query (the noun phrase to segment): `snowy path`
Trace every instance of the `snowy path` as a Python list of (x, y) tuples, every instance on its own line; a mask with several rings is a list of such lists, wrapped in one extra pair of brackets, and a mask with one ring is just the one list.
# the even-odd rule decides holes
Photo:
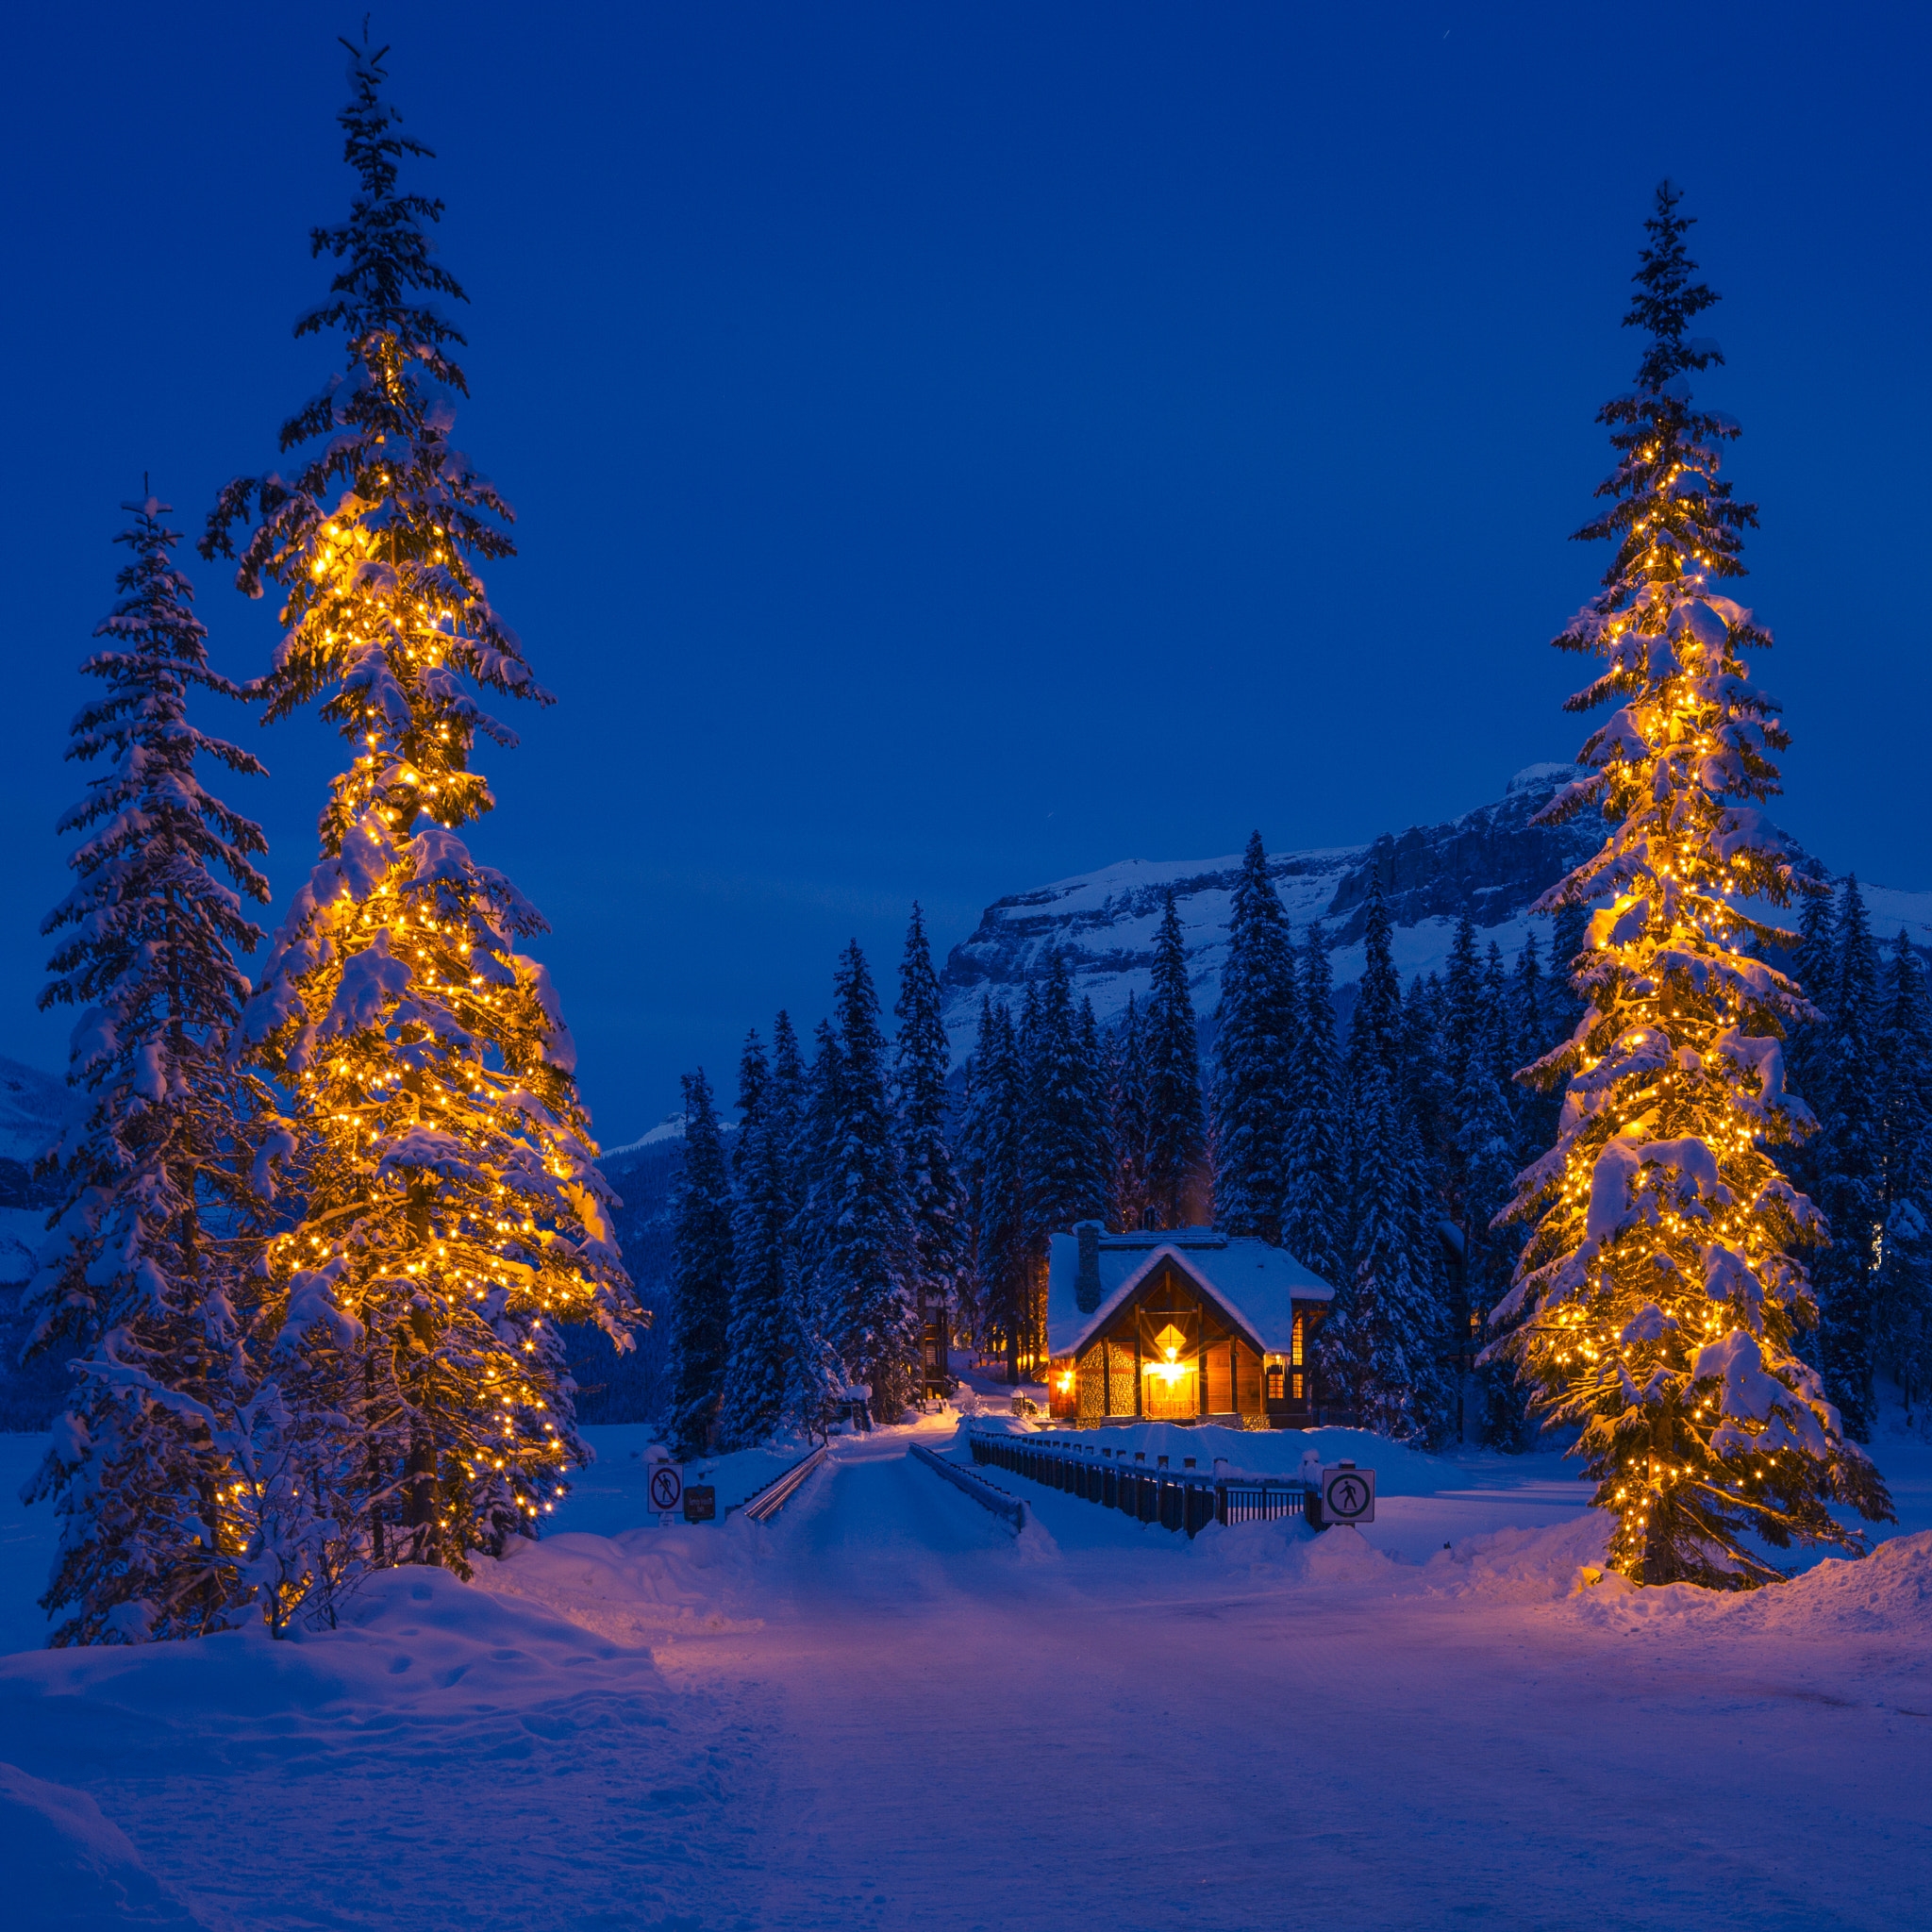
[[(1932, 1537), (1742, 1603), (1677, 1592), (1568, 1594), (1591, 1533), (1568, 1487), (1465, 1477), (1437, 1497), (1391, 1497), (1380, 1553), (1348, 1531), (1311, 1541), (1266, 1524), (1187, 1541), (1010, 1476), (1038, 1521), (1023, 1539), (908, 1457), (900, 1433), (847, 1444), (775, 1524), (560, 1535), (466, 1589), (437, 1574), (396, 1573), (367, 1599), (357, 1628), (294, 1646), (254, 1640), (0, 1660), (0, 1758), (91, 1794), (212, 1932), (455, 1927), (893, 1932), (1091, 1916), (1128, 1928), (1396, 1925), (1896, 1927), (1932, 1923)], [(162, 1919), (64, 1919), (64, 1932)], [(1526, 1527), (1464, 1545), (1502, 1520)]]
[[(1290, 1593), (1189, 1563), (1184, 1541), (1013, 1478), (1062, 1556), (1023, 1548), (975, 1506), (902, 1457), (849, 1463), (800, 1535), (798, 1615), (763, 1638), (762, 1656), (786, 1688), (773, 1857), (790, 1870), (797, 1916), (770, 1924), (1002, 1927), (1019, 1913), (1097, 1914), (1122, 1924), (1244, 1928), (1307, 1917), (1322, 1924), (1601, 1924), (1902, 1925), (1932, 1920), (1932, 1719), (1874, 1707), (1880, 1686), (1932, 1707), (1932, 1688), (1917, 1657), (1873, 1657), (1864, 1697), (1840, 1697), (1840, 1657), (1818, 1671), (1776, 1643), (1608, 1639), (1543, 1605), (1506, 1606), (1392, 1591), (1366, 1552), (1331, 1582)], [(1122, 1572), (1126, 1548), (1157, 1574)], [(1804, 1799), (1792, 1795), (1802, 1732)]]

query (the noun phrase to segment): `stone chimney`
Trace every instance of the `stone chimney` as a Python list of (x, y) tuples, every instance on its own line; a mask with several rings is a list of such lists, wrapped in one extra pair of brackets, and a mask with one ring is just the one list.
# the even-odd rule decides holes
[(1075, 1230), (1078, 1241), (1078, 1268), (1075, 1284), (1076, 1307), (1081, 1313), (1091, 1313), (1099, 1307), (1102, 1297), (1102, 1287), (1098, 1265), (1100, 1224), (1089, 1220), (1078, 1224)]

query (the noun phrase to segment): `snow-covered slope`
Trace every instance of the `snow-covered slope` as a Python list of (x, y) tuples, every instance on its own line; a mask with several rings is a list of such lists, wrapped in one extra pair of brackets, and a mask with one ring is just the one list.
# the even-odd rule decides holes
[[(1530, 766), (1513, 777), (1501, 799), (1445, 823), (1387, 835), (1360, 845), (1274, 854), (1269, 867), (1297, 936), (1317, 919), (1325, 925), (1338, 986), (1360, 977), (1366, 899), (1371, 879), (1379, 876), (1394, 920), (1396, 961), (1405, 975), (1441, 967), (1457, 921), (1465, 910), (1513, 957), (1528, 928), (1526, 908), (1541, 891), (1600, 842), (1602, 827), (1589, 816), (1554, 830), (1529, 823), (1574, 768), (1549, 763)], [(1210, 1014), (1219, 995), (1231, 888), (1241, 862), (1239, 853), (1204, 861), (1129, 861), (994, 902), (972, 935), (951, 952), (943, 973), (946, 1020), (957, 1060), (972, 1048), (981, 998), (1011, 999), (1054, 944), (1070, 952), (1078, 991), (1091, 996), (1104, 1024), (1124, 1008), (1129, 991), (1144, 997), (1150, 985), (1153, 941), (1168, 892), (1173, 892), (1186, 937), (1196, 1011)]]
[(74, 1097), (60, 1078), (13, 1059), (0, 1056), (0, 1158), (28, 1166), (57, 1140), (67, 1119)]
[[(1325, 926), (1338, 990), (1359, 980), (1366, 899), (1371, 878), (1379, 877), (1394, 922), (1394, 959), (1405, 978), (1442, 967), (1457, 923), (1465, 909), (1512, 962), (1532, 924), (1526, 909), (1543, 891), (1602, 843), (1604, 825), (1591, 813), (1553, 829), (1529, 823), (1575, 769), (1568, 764), (1540, 762), (1515, 774), (1500, 799), (1444, 823), (1381, 836), (1369, 844), (1274, 854), (1270, 873), (1298, 937), (1313, 920)], [(1090, 996), (1103, 1024), (1122, 1010), (1131, 991), (1144, 999), (1150, 985), (1153, 945), (1167, 893), (1173, 892), (1184, 929), (1196, 1012), (1207, 1019), (1218, 1001), (1231, 889), (1241, 862), (1237, 854), (1203, 860), (1127, 861), (995, 901), (972, 935), (952, 950), (942, 974), (946, 1023), (957, 1063), (973, 1048), (981, 1000), (1012, 1001), (1053, 944), (1070, 953), (1077, 991)], [(1866, 886), (1875, 933), (1886, 939), (1903, 924), (1921, 946), (1932, 946), (1932, 892)]]

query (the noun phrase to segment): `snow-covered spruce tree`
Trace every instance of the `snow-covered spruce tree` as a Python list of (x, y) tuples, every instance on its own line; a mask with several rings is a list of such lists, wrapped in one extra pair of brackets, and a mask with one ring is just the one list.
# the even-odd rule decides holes
[(1143, 1224), (1147, 1203), (1145, 1173), (1146, 1122), (1146, 1091), (1143, 1032), (1135, 994), (1130, 991), (1124, 1013), (1108, 1036), (1106, 1071), (1108, 1135), (1111, 1159), (1111, 1211), (1116, 1229), (1139, 1229)]
[(1454, 1168), (1455, 1092), (1448, 1080), (1443, 1045), (1446, 1001), (1441, 982), (1434, 975), (1413, 977), (1401, 1008), (1398, 1099), (1414, 1127), (1431, 1182), (1440, 1189), (1446, 1187)]
[(203, 789), (197, 767), (205, 759), (250, 775), (263, 771), (254, 757), (190, 724), (187, 698), (195, 688), (240, 699), (242, 691), (208, 667), (205, 630), (171, 553), (181, 538), (162, 522), (170, 508), (152, 496), (123, 506), (134, 521), (115, 538), (131, 553), (117, 575), (118, 602), (93, 634), (108, 641), (80, 667), (100, 687), (74, 719), (67, 758), (108, 761), (57, 827), (83, 838), (68, 859), (77, 882), (41, 929), (60, 936), (39, 1005), (76, 1008), (69, 1079), (85, 1096), (85, 1112), (49, 1158), (62, 1197), (27, 1298), (31, 1355), (60, 1351), (80, 1370), (31, 1493), (54, 1499), (63, 1533), (43, 1607), (58, 1618), (55, 1644), (187, 1636), (221, 1626), (247, 1602), (250, 1544), (226, 1440), (254, 1391), (245, 1307), (236, 1306), (236, 1241), (249, 1217), (247, 1138), (260, 1097), (227, 1063), (225, 1040), (249, 987), (235, 959), (262, 939), (242, 906), (270, 896), (253, 859), (267, 849), (260, 829)]
[(1522, 1242), (1517, 1224), (1495, 1221), (1513, 1196), (1517, 1161), (1517, 1124), (1495, 1070), (1498, 1056), (1514, 1046), (1505, 995), (1493, 987), (1486, 988), (1477, 1027), (1465, 1058), (1463, 1081), (1454, 1105), (1454, 1188), (1449, 1206), (1463, 1238), (1465, 1307), (1456, 1312), (1463, 1324), (1472, 1309), (1484, 1316), (1507, 1294)]
[(1466, 1076), (1469, 1055), (1481, 1031), (1481, 971), (1476, 950), (1474, 924), (1466, 909), (1458, 918), (1443, 976), (1444, 1002), (1442, 1053), (1448, 1091), (1459, 1091)]
[(1233, 889), (1215, 1048), (1217, 1134), (1215, 1182), (1217, 1222), (1230, 1233), (1279, 1240), (1281, 1201), (1285, 1191), (1291, 1064), (1296, 1023), (1295, 958), (1287, 921), (1268, 869), (1260, 834), (1252, 835)]
[(685, 1132), (673, 1246), (671, 1373), (673, 1392), (668, 1432), (678, 1454), (691, 1457), (708, 1452), (717, 1441), (719, 1413), (724, 1392), (734, 1269), (732, 1246), (732, 1194), (729, 1169), (708, 1081), (702, 1071), (682, 1077)]
[(1453, 1430), (1454, 1391), (1442, 1358), (1448, 1340), (1435, 1274), (1433, 1227), (1422, 1226), (1428, 1197), (1419, 1179), (1421, 1155), (1412, 1123), (1403, 1118), (1395, 1083), (1380, 1061), (1371, 1058), (1354, 1098), (1356, 1155), (1352, 1183), (1356, 1208), (1353, 1252), (1331, 1314), (1320, 1331), (1320, 1357), (1325, 1387), (1342, 1396), (1361, 1425), (1396, 1440), (1438, 1442)]
[(1340, 1056), (1336, 1042), (1329, 958), (1324, 937), (1318, 924), (1310, 926), (1305, 939), (1299, 984), (1300, 1022), (1291, 1069), (1291, 1104), (1281, 1220), (1281, 1243), (1324, 1281), (1340, 1288), (1347, 1267), (1348, 1208), (1347, 1137)]
[(1392, 958), (1392, 924), (1379, 876), (1371, 875), (1364, 900), (1364, 967), (1350, 1024), (1344, 1066), (1351, 1088), (1362, 1077), (1369, 1058), (1378, 1060), (1393, 1076), (1400, 1076), (1402, 987)]
[(741, 1062), (739, 1108), (742, 1116), (731, 1154), (735, 1191), (731, 1221), (732, 1277), (724, 1393), (719, 1418), (719, 1441), (726, 1449), (755, 1445), (774, 1434), (783, 1415), (786, 1364), (791, 1346), (790, 1145), (795, 1127), (795, 1097), (773, 1073), (755, 1030), (748, 1039)]
[(1820, 1313), (1819, 1357), (1827, 1395), (1840, 1409), (1847, 1434), (1868, 1441), (1874, 1411), (1873, 1337), (1874, 1280), (1884, 1207), (1882, 1108), (1886, 1076), (1879, 1057), (1879, 960), (1857, 876), (1848, 876), (1840, 890), (1833, 936), (1832, 979), (1823, 988), (1807, 988), (1825, 1009), (1831, 1077), (1829, 1098), (1817, 1108), (1822, 1126), (1812, 1171), (1812, 1196), (1830, 1226), (1832, 1239), (1812, 1268)]
[(1364, 972), (1350, 1037), (1350, 1241), (1332, 1312), (1320, 1331), (1318, 1347), (1324, 1385), (1343, 1397), (1364, 1426), (1398, 1439), (1436, 1443), (1452, 1432), (1455, 1391), (1443, 1358), (1449, 1346), (1438, 1223), (1441, 1210), (1411, 1107), (1406, 1104), (1401, 1057), (1402, 1004), (1387, 908), (1378, 883), (1371, 882)]
[(1897, 1379), (1908, 1418), (1917, 1420), (1932, 1378), (1932, 1005), (1928, 1005), (1924, 971), (1903, 929), (1891, 945), (1885, 984), (1878, 1058), (1885, 1071), (1884, 1138), (1885, 1219), (1876, 1280), (1873, 1342), (1877, 1360)]
[(1109, 1202), (1105, 1133), (1065, 957), (1053, 949), (1038, 989), (1024, 1091), (1025, 1106), (1022, 1135), (1027, 1239), (1037, 1274), (1044, 1269), (1049, 1237), (1089, 1219), (1104, 1219)]
[(956, 1308), (964, 1262), (966, 1203), (949, 1140), (947, 1082), (951, 1055), (943, 1023), (940, 987), (919, 907), (915, 904), (908, 926), (894, 1012), (897, 1025), (893, 1056), (893, 1109), (895, 1148), (908, 1229), (910, 1287), (917, 1306), (949, 1314)]
[(1687, 375), (1720, 359), (1716, 345), (1685, 330), (1716, 295), (1692, 278), (1676, 190), (1660, 187), (1627, 323), (1649, 332), (1635, 389), (1602, 409), (1619, 461), (1599, 491), (1610, 508), (1578, 536), (1618, 545), (1602, 591), (1554, 641), (1606, 662), (1570, 708), (1619, 706), (1583, 747), (1580, 775), (1545, 808), (1545, 824), (1596, 807), (1614, 826), (1601, 851), (1543, 896), (1539, 910), (1612, 902), (1592, 916), (1574, 983), (1590, 1004), (1573, 1038), (1526, 1072), (1529, 1078), (1569, 1078), (1557, 1145), (1522, 1176), (1509, 1213), (1537, 1222), (1498, 1319), (1525, 1318), (1493, 1342), (1531, 1374), (1547, 1415), (1582, 1425), (1577, 1449), (1598, 1484), (1594, 1501), (1616, 1515), (1609, 1560), (1633, 1581), (1745, 1587), (1778, 1575), (1750, 1540), (1859, 1544), (1825, 1507), (1836, 1499), (1876, 1520), (1890, 1513), (1885, 1487), (1791, 1346), (1794, 1328), (1816, 1320), (1809, 1285), (1793, 1245), (1823, 1233), (1817, 1209), (1779, 1172), (1774, 1150), (1810, 1121), (1784, 1086), (1782, 1033), (1811, 1011), (1791, 980), (1743, 947), (1790, 939), (1749, 915), (1748, 901), (1787, 902), (1797, 886), (1788, 844), (1756, 808), (1778, 788), (1771, 755), (1789, 743), (1774, 703), (1749, 682), (1742, 652), (1771, 643), (1749, 613), (1712, 587), (1740, 574), (1740, 533), (1755, 518), (1717, 475), (1722, 442), (1738, 434), (1730, 419), (1693, 406)]
[(919, 1356), (909, 1291), (909, 1237), (894, 1149), (885, 1047), (874, 983), (856, 940), (841, 956), (833, 980), (838, 1050), (827, 1061), (828, 1082), (808, 1216), (811, 1229), (805, 1249), (824, 1333), (850, 1382), (870, 1386), (874, 1414), (894, 1421), (911, 1397)]
[[(795, 1126), (789, 1149), (791, 1211), (788, 1241), (788, 1347), (782, 1412), (786, 1424), (805, 1434), (825, 1426), (851, 1378), (830, 1338), (830, 1317), (821, 1298), (819, 1264), (832, 1214), (829, 1203), (841, 1098), (841, 1045), (832, 1023), (822, 1020), (815, 1029), (813, 1057), (808, 1069), (797, 1058)], [(782, 1080), (782, 1040), (774, 1056), (774, 1081)], [(797, 1043), (786, 1028), (795, 1056)]]
[(974, 1057), (973, 1107), (967, 1135), (974, 1225), (974, 1248), (982, 1347), (996, 1343), (1007, 1356), (1008, 1382), (1018, 1384), (1022, 1348), (1030, 1341), (1032, 1265), (1026, 1239), (1024, 1151), (1024, 1108), (1017, 1045), (1009, 1009), (983, 998)]
[(1146, 1108), (1146, 1190), (1157, 1225), (1175, 1229), (1204, 1218), (1211, 1193), (1197, 1035), (1181, 928), (1173, 893), (1169, 893), (1156, 940), (1151, 991), (1143, 1024), (1142, 1041)]
[(735, 1105), (741, 1116), (740, 1132), (733, 1142), (729, 1162), (734, 1189), (741, 1184), (749, 1160), (746, 1127), (764, 1111), (771, 1080), (770, 1064), (755, 1026), (748, 1031), (740, 1059), (738, 1098)]
[(344, 153), (359, 182), (347, 221), (313, 233), (313, 250), (339, 262), (328, 298), (296, 323), (297, 336), (341, 330), (348, 365), (280, 431), (285, 452), (316, 442), (291, 476), (239, 477), (222, 491), (201, 546), (205, 556), (233, 556), (236, 530), (258, 519), (241, 553), (238, 585), (252, 595), (278, 587), (284, 635), (256, 691), (273, 721), (315, 701), (354, 750), (320, 818), (324, 858), (296, 897), (242, 1024), (251, 1059), (280, 1086), (303, 1210), (267, 1247), (264, 1290), (315, 1446), (325, 1507), (357, 1536), (358, 1562), (437, 1561), (466, 1569), (464, 1552), (534, 1530), (584, 1451), (572, 1413), (558, 1324), (592, 1318), (625, 1348), (636, 1311), (574, 1074), (574, 1047), (544, 969), (517, 949), (544, 922), (505, 876), (475, 860), (456, 830), (493, 803), (471, 759), (476, 735), (514, 741), (477, 704), (475, 688), (546, 703), (517, 640), (488, 603), (475, 564), (510, 554), (507, 505), (450, 442), (451, 396), (465, 391), (451, 351), (463, 341), (433, 298), (464, 299), (427, 239), (441, 205), (398, 189), (398, 164), (426, 155), (382, 100), (382, 54), (351, 47)]

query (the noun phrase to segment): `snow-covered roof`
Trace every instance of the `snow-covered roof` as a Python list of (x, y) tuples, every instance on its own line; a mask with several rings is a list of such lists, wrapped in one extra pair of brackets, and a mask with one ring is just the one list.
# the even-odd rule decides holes
[(1260, 1353), (1285, 1352), (1291, 1346), (1294, 1302), (1332, 1301), (1335, 1291), (1290, 1253), (1257, 1239), (1226, 1236), (1208, 1227), (1099, 1236), (1098, 1248), (1101, 1301), (1091, 1313), (1077, 1307), (1078, 1237), (1070, 1233), (1050, 1236), (1047, 1312), (1049, 1353), (1055, 1357), (1077, 1353), (1166, 1259), (1173, 1262), (1216, 1302)]

